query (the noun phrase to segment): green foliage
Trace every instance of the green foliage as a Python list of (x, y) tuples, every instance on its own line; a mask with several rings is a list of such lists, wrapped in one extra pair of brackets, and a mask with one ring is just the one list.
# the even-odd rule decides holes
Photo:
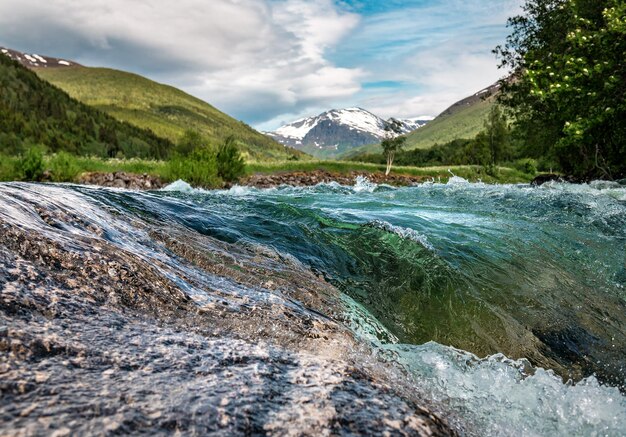
[(245, 164), (233, 137), (229, 137), (220, 147), (216, 155), (217, 165), (217, 173), (220, 178), (227, 182), (232, 182), (238, 180), (245, 172)]
[(214, 150), (208, 147), (201, 147), (194, 150), (187, 156), (179, 155), (174, 156), (166, 165), (166, 178), (171, 181), (181, 179), (192, 185), (210, 188), (218, 187), (222, 185), (218, 173), (218, 168), (216, 154)]
[(93, 155), (103, 157), (140, 157), (165, 158), (173, 145), (168, 141), (158, 137), (152, 133), (126, 123), (122, 123), (95, 109), (87, 106), (71, 98), (64, 92), (44, 81), (31, 71), (2, 55), (0, 59), (0, 153), (15, 155), (24, 153), (29, 144), (42, 144), (52, 153), (64, 151), (77, 155)]
[(74, 182), (80, 170), (76, 157), (66, 152), (60, 152), (51, 157), (48, 163), (48, 168), (50, 171), (50, 177), (53, 182)]
[(196, 149), (201, 147), (209, 143), (208, 140), (204, 139), (199, 132), (194, 130), (188, 129), (184, 133), (177, 143), (175, 151), (181, 155), (188, 155)]
[(0, 154), (0, 181), (14, 181), (20, 179), (20, 175), (18, 169), (18, 162), (19, 158), (14, 156), (9, 156)]
[(43, 148), (39, 146), (31, 146), (26, 151), (19, 159), (17, 168), (22, 180), (31, 181), (39, 181), (42, 179), (45, 169)]
[(517, 159), (514, 164), (514, 168), (527, 174), (534, 176), (537, 172), (538, 168), (538, 164), (537, 160), (529, 158)]
[(583, 178), (601, 177), (614, 178), (626, 176), (626, 3), (622, 0), (527, 0), (524, 8), (525, 14), (509, 19), (513, 31), (504, 47), (495, 48), (501, 59), (501, 65), (516, 70), (515, 80), (502, 82), (504, 92), (500, 100), (511, 109), (516, 119), (515, 133), (523, 142), (526, 155), (555, 161), (564, 172)]
[[(246, 158), (259, 159), (286, 159), (290, 156), (304, 156), (301, 152), (285, 147), (242, 122), (234, 119), (201, 100), (170, 86), (160, 84), (143, 77), (126, 72), (102, 68), (71, 67), (54, 69), (42, 68), (35, 70), (39, 76), (59, 87), (78, 100), (135, 126), (148, 129), (160, 136), (176, 143), (188, 143), (188, 132), (195, 132), (204, 139), (204, 144), (221, 144), (230, 136), (238, 137), (240, 149)], [(178, 153), (189, 153), (189, 149)]]
[(508, 126), (508, 122), (502, 110), (499, 105), (493, 105), (484, 126), (484, 131), (478, 135), (483, 137), (479, 140), (484, 142), (489, 152), (489, 157), (490, 163), (494, 165), (508, 159), (510, 154), (509, 147), (509, 141), (510, 131)]

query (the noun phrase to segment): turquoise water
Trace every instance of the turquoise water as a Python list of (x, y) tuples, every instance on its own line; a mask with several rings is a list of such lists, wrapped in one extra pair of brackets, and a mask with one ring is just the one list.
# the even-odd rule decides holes
[(622, 435), (626, 424), (626, 187), (613, 183), (598, 182), (589, 185), (547, 184), (543, 186), (471, 184), (455, 176), (448, 184), (428, 184), (405, 188), (378, 186), (361, 179), (354, 188), (329, 183), (307, 188), (285, 187), (263, 190), (238, 186), (226, 191), (196, 191), (180, 181), (159, 192), (141, 193), (73, 186), (63, 188), (80, 198), (82, 211), (89, 206), (124, 218), (128, 224), (123, 232), (111, 228), (106, 238), (138, 254), (146, 250), (145, 237), (133, 237), (133, 219), (165, 227), (174, 225), (233, 244), (271, 249), (290, 263), (297, 262), (329, 281), (343, 293), (347, 326), (375, 350), (378, 360), (404, 370), (403, 374), (429, 404), (452, 422), (465, 423), (487, 435)]
[[(610, 423), (618, 429), (626, 424), (624, 391), (626, 374), (626, 187), (600, 182), (589, 185), (551, 184), (539, 188), (522, 185), (498, 186), (468, 183), (456, 177), (450, 184), (429, 184), (408, 188), (379, 187), (361, 180), (355, 188), (332, 185), (264, 190), (236, 187), (228, 191), (206, 193), (187, 189), (159, 195), (183, 201), (189, 209), (159, 216), (159, 220), (175, 220), (200, 232), (226, 240), (268, 245), (303, 262), (368, 310), (390, 332), (375, 334), (383, 356), (410, 369), (419, 387), (429, 387), (428, 394), (474, 418), (481, 426), (495, 433), (518, 431), (522, 434), (568, 433), (603, 434)], [(197, 207), (208, 212), (199, 216)]]

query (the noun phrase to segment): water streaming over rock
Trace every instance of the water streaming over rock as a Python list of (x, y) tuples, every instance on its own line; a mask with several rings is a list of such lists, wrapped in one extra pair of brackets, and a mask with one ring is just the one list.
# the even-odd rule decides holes
[(243, 187), (211, 192), (193, 189), (181, 181), (164, 190), (145, 193), (67, 185), (0, 184), (0, 339), (3, 400), (0, 409), (3, 426), (43, 434), (53, 429), (86, 432), (108, 427), (115, 432), (217, 431), (280, 434), (285, 432), (334, 433), (399, 431), (493, 435), (620, 435), (626, 424), (626, 188), (614, 183), (491, 186), (454, 179), (448, 184), (427, 184), (406, 188), (381, 187), (361, 179), (354, 188), (329, 183), (307, 188), (283, 187), (265, 190)]

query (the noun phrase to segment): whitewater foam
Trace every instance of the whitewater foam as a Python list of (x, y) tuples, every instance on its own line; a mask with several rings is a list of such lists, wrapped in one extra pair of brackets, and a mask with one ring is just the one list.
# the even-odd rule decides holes
[(367, 192), (371, 193), (375, 191), (378, 186), (377, 184), (370, 181), (367, 177), (363, 176), (357, 176), (355, 180), (355, 184), (352, 190), (357, 193), (363, 192)]
[(525, 360), (510, 360), (500, 353), (481, 359), (471, 353), (431, 342), (419, 346), (401, 345), (386, 345), (382, 347), (382, 356), (403, 366), (411, 373), (416, 385), (426, 390), (429, 396), (441, 403), (442, 408), (462, 412), (463, 418), (470, 421), (484, 435), (506, 435), (537, 436), (552, 435), (621, 436), (626, 425), (626, 399), (617, 388), (600, 385), (593, 375), (575, 384), (565, 383), (554, 372), (540, 368), (534, 368)]
[(412, 229), (399, 226), (393, 225), (385, 221), (379, 220), (375, 220), (367, 224), (369, 226), (374, 227), (385, 231), (393, 233), (399, 236), (404, 239), (408, 239), (412, 241), (416, 242), (420, 244), (426, 248), (431, 251), (435, 250), (434, 246), (429, 242), (426, 236)]
[(172, 183), (161, 189), (161, 191), (168, 192), (172, 192), (191, 193), (195, 191), (195, 190), (191, 185), (184, 181), (180, 179)]

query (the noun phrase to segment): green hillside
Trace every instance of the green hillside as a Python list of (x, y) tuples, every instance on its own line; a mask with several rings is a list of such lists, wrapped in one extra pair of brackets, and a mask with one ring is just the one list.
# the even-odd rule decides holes
[(484, 127), (484, 122), (494, 102), (493, 96), (485, 100), (480, 100), (466, 106), (460, 108), (450, 114), (445, 112), (421, 128), (408, 135), (407, 140), (407, 149), (422, 149), (431, 147), (436, 144), (442, 144), (447, 143), (456, 139), (467, 138), (474, 138)]
[(34, 144), (45, 146), (49, 152), (65, 151), (78, 155), (86, 155), (104, 157), (136, 157), (161, 159), (166, 157), (173, 145), (169, 140), (158, 137), (154, 133), (120, 121), (94, 108), (77, 101), (61, 90), (42, 80), (33, 72), (5, 56), (0, 56), (0, 155), (18, 155)]
[[(495, 87), (490, 87), (486, 98), (482, 98), (478, 95), (471, 96), (456, 103), (443, 112), (432, 121), (408, 135), (405, 149), (408, 150), (429, 148), (436, 144), (445, 144), (457, 139), (467, 139), (474, 138), (484, 127), (484, 122), (495, 100)], [(365, 154), (378, 153), (382, 151), (379, 144), (375, 144), (356, 148), (343, 156), (348, 158)]]
[(303, 153), (285, 147), (241, 122), (223, 113), (207, 103), (171, 86), (160, 84), (138, 75), (111, 69), (76, 66), (65, 68), (39, 68), (35, 70), (39, 76), (66, 91), (73, 97), (84, 103), (102, 110), (118, 119), (143, 128), (147, 128), (159, 135), (176, 143), (188, 128), (197, 131), (207, 138), (214, 144), (222, 143), (228, 136), (233, 135), (239, 140), (239, 147), (248, 157), (258, 159), (283, 159)]

